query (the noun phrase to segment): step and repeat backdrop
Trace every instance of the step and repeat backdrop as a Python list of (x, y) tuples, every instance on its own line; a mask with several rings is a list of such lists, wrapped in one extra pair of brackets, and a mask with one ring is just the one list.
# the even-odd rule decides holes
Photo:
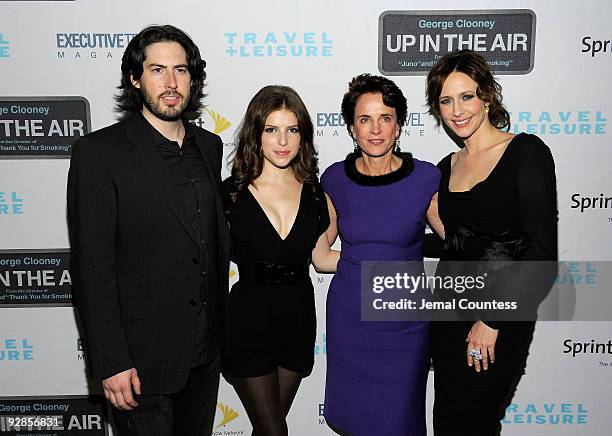
[[(0, 319), (0, 434), (21, 434), (8, 421), (16, 416), (40, 416), (43, 430), (29, 429), (28, 434), (112, 435), (106, 423), (107, 407), (99, 393), (99, 382), (87, 379), (83, 357), (84, 349), (72, 303), (65, 202), (71, 144), (81, 136), (115, 122), (114, 101), (123, 50), (132, 37), (148, 24), (172, 24), (190, 33), (207, 62), (206, 108), (194, 123), (222, 136), (226, 158), (233, 149), (235, 132), (250, 98), (265, 84), (283, 84), (295, 87), (306, 103), (314, 123), (321, 170), (344, 157), (353, 147), (339, 112), (341, 99), (350, 78), (363, 72), (387, 75), (398, 83), (409, 101), (409, 115), (401, 137), (402, 149), (434, 163), (457, 148), (441, 129), (436, 129), (424, 105), (425, 74), (441, 54), (460, 48), (473, 48), (488, 58), (503, 87), (504, 101), (512, 115), (511, 131), (537, 134), (550, 146), (556, 162), (558, 182), (560, 259), (573, 262), (558, 280), (601, 285), (601, 267), (612, 258), (612, 183), (609, 172), (612, 161), (612, 92), (609, 81), (612, 62), (612, 7), (608, 1), (428, 1), (321, 1), (213, 2), (152, 0), (143, 2), (73, 0), (69, 1), (0, 1)], [(612, 323), (603, 317), (596, 321), (539, 322), (525, 375), (503, 421), (505, 435), (608, 435), (612, 426)], [(288, 419), (291, 435), (332, 435), (323, 418), (326, 363), (325, 299), (331, 276), (312, 272), (318, 312), (315, 370), (303, 383)], [(221, 383), (214, 435), (249, 435), (251, 430), (245, 411), (230, 385)], [(428, 411), (433, 404), (432, 372), (429, 379)], [(231, 281), (237, 280), (237, 271), (231, 268)]]

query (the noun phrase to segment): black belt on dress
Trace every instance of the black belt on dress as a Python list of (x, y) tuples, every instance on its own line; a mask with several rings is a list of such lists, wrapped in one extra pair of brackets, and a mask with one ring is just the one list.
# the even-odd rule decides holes
[(309, 261), (295, 262), (280, 262), (276, 263), (261, 261), (251, 262), (253, 261), (240, 261), (238, 265), (240, 281), (253, 282), (259, 285), (279, 285), (294, 284), (297, 280), (309, 278)]

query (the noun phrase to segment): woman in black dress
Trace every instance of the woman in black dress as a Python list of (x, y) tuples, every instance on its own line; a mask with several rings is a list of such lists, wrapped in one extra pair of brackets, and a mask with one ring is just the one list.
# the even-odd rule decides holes
[[(518, 381), (524, 372), (528, 350), (533, 335), (536, 306), (544, 298), (555, 276), (554, 262), (557, 258), (557, 210), (554, 162), (549, 148), (536, 136), (523, 133), (516, 135), (501, 130), (509, 126), (509, 115), (501, 103), (501, 87), (495, 80), (485, 60), (473, 51), (465, 50), (443, 56), (429, 73), (427, 79), (427, 97), (430, 112), (460, 146), (460, 150), (445, 157), (438, 165), (442, 174), (438, 195), (427, 215), (432, 227), (445, 241), (438, 274), (460, 261), (490, 261), (487, 265), (504, 265), (496, 274), (504, 279), (487, 289), (486, 300), (514, 300), (523, 310), (522, 322), (508, 322), (503, 312), (487, 310), (457, 314), (459, 322), (433, 322), (432, 344), (435, 396), (433, 425), (436, 435), (497, 435), (501, 430), (500, 422)], [(466, 268), (474, 263), (464, 262)]]
[(317, 154), (313, 145), (313, 125), (303, 102), (293, 89), (283, 86), (266, 86), (255, 95), (249, 104), (238, 133), (231, 177), (224, 182), (227, 193), (227, 213), (232, 241), (233, 260), (238, 266), (239, 280), (232, 288), (229, 299), (229, 341), (224, 358), (224, 371), (242, 401), (253, 427), (253, 434), (261, 436), (288, 435), (286, 417), (303, 377), (309, 375), (313, 367), (316, 326), (314, 291), (309, 275), (310, 260), (319, 271), (334, 271), (340, 254), (330, 250), (325, 232), (329, 224), (326, 198), (318, 182)]

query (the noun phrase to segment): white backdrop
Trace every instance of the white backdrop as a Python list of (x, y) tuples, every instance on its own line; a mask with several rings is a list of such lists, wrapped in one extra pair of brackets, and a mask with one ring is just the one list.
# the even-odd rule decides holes
[[(267, 83), (293, 86), (302, 96), (315, 123), (321, 170), (344, 157), (353, 147), (344, 127), (337, 124), (341, 99), (350, 78), (364, 71), (379, 74), (379, 16), (386, 11), (418, 11), (424, 2), (382, 0), (375, 2), (313, 0), (304, 2), (238, 0), (224, 3), (152, 0), (145, 2), (75, 0), (71, 1), (0, 1), (0, 95), (16, 101), (26, 97), (84, 97), (89, 103), (92, 130), (114, 123), (113, 97), (120, 78), (121, 43), (150, 23), (172, 24), (190, 33), (207, 62), (207, 112), (202, 113), (199, 123), (223, 137), (226, 157), (232, 149), (233, 135), (251, 96)], [(532, 70), (526, 74), (499, 75), (506, 105), (512, 114), (512, 131), (534, 131), (549, 145), (555, 158), (558, 178), (560, 256), (562, 260), (610, 261), (612, 203), (579, 210), (572, 198), (612, 196), (609, 168), (612, 154), (609, 120), (612, 115), (610, 79), (612, 43), (602, 44), (599, 53), (583, 52), (597, 46), (592, 41), (611, 41), (612, 11), (609, 1), (587, 1), (461, 1), (462, 14), (471, 14), (470, 10), (530, 9), (536, 16)], [(564, 344), (586, 342), (607, 343), (612, 337), (612, 322), (540, 322), (537, 328), (526, 373), (505, 419), (505, 435), (608, 435), (611, 424), (612, 355), (608, 352), (569, 354)], [(72, 307), (8, 306), (21, 301), (0, 299), (0, 397), (42, 397), (86, 395), (89, 390)], [(69, 159), (9, 156), (0, 149), (0, 250), (31, 249), (68, 249), (65, 219), (65, 185)], [(325, 369), (325, 297), (331, 276), (312, 273), (319, 308), (315, 372), (303, 382), (289, 417), (291, 435), (330, 435), (322, 416)], [(441, 130), (434, 129), (433, 119), (424, 113), (424, 75), (398, 75), (393, 77), (406, 95), (412, 117), (402, 136), (402, 148), (420, 159), (437, 162), (456, 147)], [(229, 384), (221, 385), (215, 435), (251, 434), (245, 411)], [(76, 48), (69, 34), (104, 34), (93, 48)], [(458, 10), (457, 2), (434, 0), (426, 4), (427, 10)], [(0, 286), (9, 289), (9, 266), (0, 264)], [(302, 46), (302, 52), (280, 56), (280, 46)], [(0, 144), (17, 133), (0, 124)], [(427, 409), (431, 411), (432, 393), (430, 376)], [(581, 263), (581, 276), (593, 274)], [(8, 113), (0, 113), (0, 121), (11, 118), (10, 108)], [(225, 118), (226, 123), (215, 123), (214, 116)], [(76, 431), (70, 434), (99, 434)]]

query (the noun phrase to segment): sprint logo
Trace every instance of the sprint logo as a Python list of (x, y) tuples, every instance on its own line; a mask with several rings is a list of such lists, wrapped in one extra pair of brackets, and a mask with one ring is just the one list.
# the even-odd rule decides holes
[(199, 127), (204, 128), (216, 134), (218, 134), (229, 128), (232, 124), (230, 121), (220, 114), (209, 108), (204, 108), (204, 110), (208, 115), (214, 124), (214, 128), (209, 127), (210, 121), (201, 117), (201, 116), (191, 121), (191, 122)]
[(214, 122), (215, 126), (213, 133), (218, 134), (226, 129), (231, 126), (231, 122), (224, 117), (218, 113), (207, 108), (205, 108), (206, 113), (207, 112)]
[(240, 415), (230, 407), (225, 405), (221, 403), (217, 403), (217, 407), (220, 411), (221, 412), (223, 417), (221, 421), (215, 428), (218, 428), (226, 425), (235, 419)]

